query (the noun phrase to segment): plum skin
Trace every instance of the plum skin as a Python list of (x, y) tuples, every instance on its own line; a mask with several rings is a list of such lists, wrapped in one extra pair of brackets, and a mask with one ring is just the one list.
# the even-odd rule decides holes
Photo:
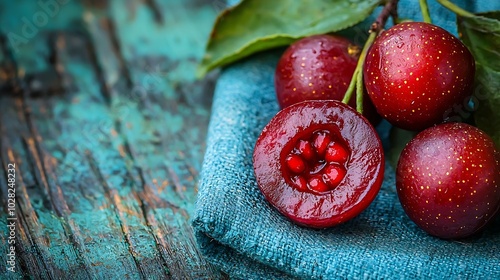
[[(291, 44), (284, 52), (278, 62), (275, 73), (275, 92), (281, 109), (302, 101), (313, 100), (342, 100), (354, 73), (358, 60), (361, 48), (346, 38), (335, 34), (321, 34), (305, 37)], [(366, 92), (364, 90), (363, 115), (368, 118), (373, 125), (377, 125), (381, 119)], [(349, 101), (349, 106), (356, 108), (356, 99), (354, 94)]]
[(418, 226), (431, 235), (446, 239), (458, 239), (468, 237), (482, 230), (496, 214), (500, 206), (500, 157), (493, 141), (487, 134), (477, 128), (470, 125), (459, 123), (445, 123), (424, 130), (408, 143), (401, 154), (396, 171), (396, 183), (398, 196), (405, 212)]
[(462, 42), (447, 31), (437, 26), (421, 22), (410, 22), (397, 24), (380, 34), (369, 49), (363, 70), (364, 82), (369, 96), (379, 114), (395, 126), (408, 130), (420, 131), (435, 124), (442, 123), (457, 116), (450, 113), (452, 108), (466, 104), (473, 92), (475, 69), (475, 61), (471, 53)]

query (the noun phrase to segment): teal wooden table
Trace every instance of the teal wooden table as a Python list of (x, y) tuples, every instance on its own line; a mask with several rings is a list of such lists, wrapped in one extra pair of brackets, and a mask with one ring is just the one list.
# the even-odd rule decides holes
[(0, 257), (1, 278), (64, 279), (217, 279), (226, 278), (201, 256), (194, 239), (190, 219), (194, 206), (216, 73), (198, 81), (194, 75), (215, 17), (224, 7), (223, 0), (31, 0), (15, 1), (1, 0), (0, 5), (0, 187), (2, 206), (0, 221), (1, 244)]

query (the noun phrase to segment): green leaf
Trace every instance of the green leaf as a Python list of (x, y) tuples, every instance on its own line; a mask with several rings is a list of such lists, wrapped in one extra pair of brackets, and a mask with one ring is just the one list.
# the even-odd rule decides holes
[(366, 19), (383, 0), (317, 0), (313, 2), (297, 0), (244, 0), (236, 6), (224, 11), (217, 19), (207, 46), (205, 55), (198, 70), (198, 75), (203, 76), (211, 69), (225, 65), (259, 51), (289, 44), (297, 39), (307, 36), (339, 31), (352, 26)]
[(486, 66), (484, 66), (478, 63), (476, 66), (476, 89), (474, 94), (475, 100), (474, 100), (478, 105), (477, 111), (474, 114), (475, 124), (493, 138), (498, 148), (500, 148), (500, 72)]
[(495, 11), (467, 17), (457, 17), (458, 30), (464, 43), (468, 46), (476, 60), (476, 74), (474, 98), (474, 102), (477, 106), (477, 110), (474, 114), (474, 118), (476, 125), (490, 135), (494, 140), (497, 146), (500, 147), (500, 11)]
[(495, 71), (500, 71), (500, 11), (495, 11), (476, 15), (473, 17), (457, 17), (458, 30), (465, 45), (470, 49), (474, 56), (476, 61), (485, 66), (490, 68)]

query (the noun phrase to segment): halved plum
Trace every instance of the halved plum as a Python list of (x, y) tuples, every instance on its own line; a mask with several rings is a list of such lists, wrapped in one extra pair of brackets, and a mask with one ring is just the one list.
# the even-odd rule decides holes
[(366, 209), (376, 196), (383, 182), (384, 166), (384, 156), (381, 141), (372, 125), (360, 114), (344, 103), (333, 100), (307, 101), (294, 104), (278, 112), (264, 128), (256, 143), (253, 156), (254, 169), (258, 185), (266, 200), (281, 213), (298, 224), (315, 228), (325, 228), (334, 226), (352, 219)]

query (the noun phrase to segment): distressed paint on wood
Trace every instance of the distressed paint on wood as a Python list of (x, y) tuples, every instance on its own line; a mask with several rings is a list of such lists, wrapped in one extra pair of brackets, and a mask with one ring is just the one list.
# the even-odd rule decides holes
[[(92, 279), (97, 278), (216, 279), (225, 277), (204, 260), (197, 249), (189, 223), (196, 195), (196, 184), (204, 150), (204, 141), (215, 75), (201, 81), (194, 80), (194, 69), (202, 54), (205, 40), (220, 5), (218, 1), (177, 0), (75, 1), (59, 6), (59, 10), (25, 43), (13, 45), (9, 32), (23, 33), (20, 19), (32, 17), (43, 9), (33, 1), (1, 2), (0, 7), (0, 39), (1, 45), (0, 74), (0, 153), (2, 166), (0, 184), (4, 211), (0, 217), (2, 252), (6, 242), (6, 193), (5, 166), (11, 162), (17, 162), (17, 213), (18, 217), (17, 274), (4, 274), (5, 277), (62, 278)], [(5, 254), (0, 256), (1, 265), (5, 264)]]

